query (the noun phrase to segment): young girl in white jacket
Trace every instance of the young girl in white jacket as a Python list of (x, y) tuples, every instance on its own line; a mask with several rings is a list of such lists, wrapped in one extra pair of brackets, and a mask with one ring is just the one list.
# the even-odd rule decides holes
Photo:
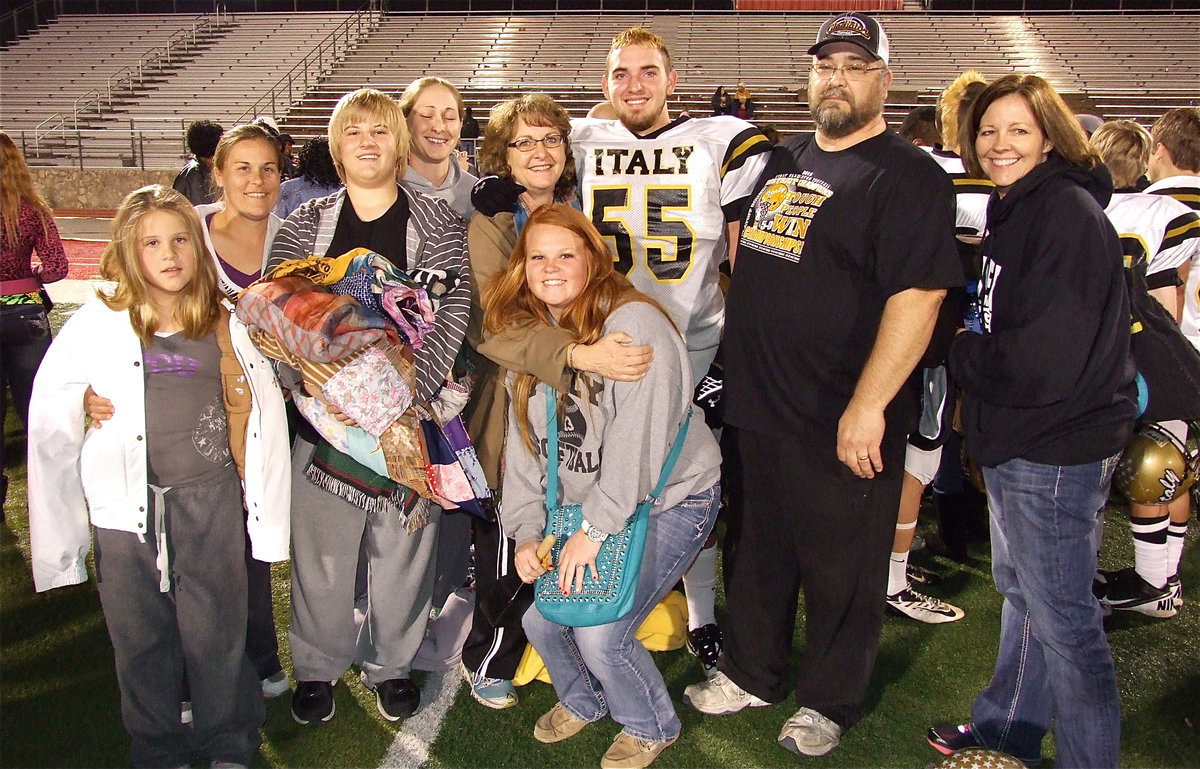
[[(115, 657), (124, 724), (131, 736), (131, 764), (136, 767), (173, 767), (207, 759), (215, 765), (248, 765), (258, 744), (264, 710), (259, 683), (245, 652), (246, 597), (243, 498), (255, 557), (268, 562), (287, 559), (290, 499), (288, 442), (282, 397), (269, 362), (252, 345), (245, 329), (222, 303), (212, 259), (206, 252), (198, 218), (187, 200), (169, 188), (153, 185), (135, 191), (124, 199), (114, 221), (113, 239), (101, 258), (101, 274), (116, 283), (76, 312), (55, 339), (36, 377), (31, 405), (28, 472), (31, 545), (35, 588), (39, 591), (85, 582), (90, 520), (94, 528), (96, 578)], [(90, 386), (113, 400), (114, 417), (84, 431), (83, 392)], [(193, 723), (181, 724), (180, 705), (185, 675), (193, 705)]]

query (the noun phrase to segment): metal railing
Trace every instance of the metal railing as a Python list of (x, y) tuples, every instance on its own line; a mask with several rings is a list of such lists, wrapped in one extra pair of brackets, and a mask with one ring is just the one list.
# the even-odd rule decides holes
[(334, 65), (342, 59), (346, 51), (358, 45), (364, 37), (379, 26), (384, 0), (369, 0), (320, 42), (298, 63), (257, 99), (237, 118), (236, 123), (243, 123), (259, 115), (270, 115), (277, 118), (282, 118), (281, 105), (287, 109), (332, 71)]
[(18, 40), (21, 35), (42, 24), (54, 20), (62, 11), (61, 4), (62, 0), (31, 0), (16, 7), (0, 16), (0, 44), (6, 44)]
[(43, 142), (41, 149), (47, 149), (47, 157), (38, 156), (30, 131), (18, 131), (13, 138), (18, 139), (23, 153), (32, 165), (46, 165), (48, 159), (51, 165), (67, 166), (82, 169), (86, 167), (119, 167), (138, 168), (142, 170), (178, 168), (187, 157), (185, 134), (188, 121), (178, 117), (141, 117), (129, 119), (127, 128), (112, 126), (96, 129), (65, 130), (49, 150)]
[(165, 44), (150, 49), (140, 56), (137, 63), (126, 66), (108, 77), (105, 92), (92, 91), (77, 99), (69, 116), (63, 113), (50, 116), (34, 129), (32, 143), (35, 153), (40, 152), (43, 142), (52, 141), (57, 131), (66, 140), (65, 131), (69, 129), (79, 131), (81, 118), (101, 117), (105, 108), (111, 109), (120, 95), (130, 93), (143, 86), (147, 77), (172, 63), (172, 57), (176, 57), (195, 46), (202, 34), (218, 31), (232, 21), (232, 16), (222, 5), (217, 5), (212, 13), (195, 17), (189, 26), (176, 31)]

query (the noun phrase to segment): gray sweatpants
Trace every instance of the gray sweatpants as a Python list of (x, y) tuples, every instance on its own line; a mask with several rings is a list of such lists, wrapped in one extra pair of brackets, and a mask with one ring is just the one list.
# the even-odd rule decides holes
[[(289, 636), (295, 676), (298, 681), (334, 681), (357, 662), (372, 686), (387, 680), (407, 677), (424, 635), (431, 603), (440, 511), (432, 507), (430, 523), (410, 535), (396, 516), (370, 513), (312, 484), (303, 476), (314, 446), (298, 437), (293, 452), (291, 527), (292, 551), (292, 612)], [(361, 544), (369, 571), (365, 619), (359, 628), (354, 621), (355, 580)]]
[[(261, 740), (258, 730), (266, 716), (259, 682), (245, 651), (247, 599), (241, 486), (233, 464), (192, 486), (172, 488), (158, 498), (152, 493), (144, 539), (133, 533), (94, 528), (96, 570), (102, 607), (114, 651), (124, 725), (132, 737), (130, 759), (132, 767), (173, 767), (188, 764), (200, 758), (248, 765)], [(171, 588), (161, 593), (154, 506), (161, 503), (170, 565)], [(192, 725), (181, 724), (180, 711), (185, 674), (195, 715)]]

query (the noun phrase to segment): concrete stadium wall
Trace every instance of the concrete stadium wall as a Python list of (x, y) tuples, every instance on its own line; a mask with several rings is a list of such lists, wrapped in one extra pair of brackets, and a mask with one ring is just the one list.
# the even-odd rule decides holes
[(146, 170), (113, 168), (79, 169), (51, 167), (30, 167), (31, 174), (50, 206), (55, 209), (115, 209), (129, 192), (142, 186), (157, 183), (170, 186), (178, 170)]

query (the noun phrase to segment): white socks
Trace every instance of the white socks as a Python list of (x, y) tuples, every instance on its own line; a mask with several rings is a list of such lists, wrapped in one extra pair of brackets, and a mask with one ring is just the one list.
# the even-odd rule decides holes
[(694, 562), (683, 578), (688, 614), (688, 629), (692, 630), (708, 624), (715, 624), (715, 599), (717, 579), (717, 548), (715, 547), (701, 549)]
[(901, 553), (892, 552), (890, 556), (887, 595), (890, 596), (897, 594), (908, 587), (907, 570), (907, 565), (909, 557), (908, 551)]
[(1169, 517), (1165, 513), (1159, 517), (1149, 518), (1131, 518), (1131, 527), (1133, 538), (1136, 572), (1155, 589), (1162, 589), (1166, 584), (1167, 580), (1174, 572), (1169, 565), (1168, 527)]

